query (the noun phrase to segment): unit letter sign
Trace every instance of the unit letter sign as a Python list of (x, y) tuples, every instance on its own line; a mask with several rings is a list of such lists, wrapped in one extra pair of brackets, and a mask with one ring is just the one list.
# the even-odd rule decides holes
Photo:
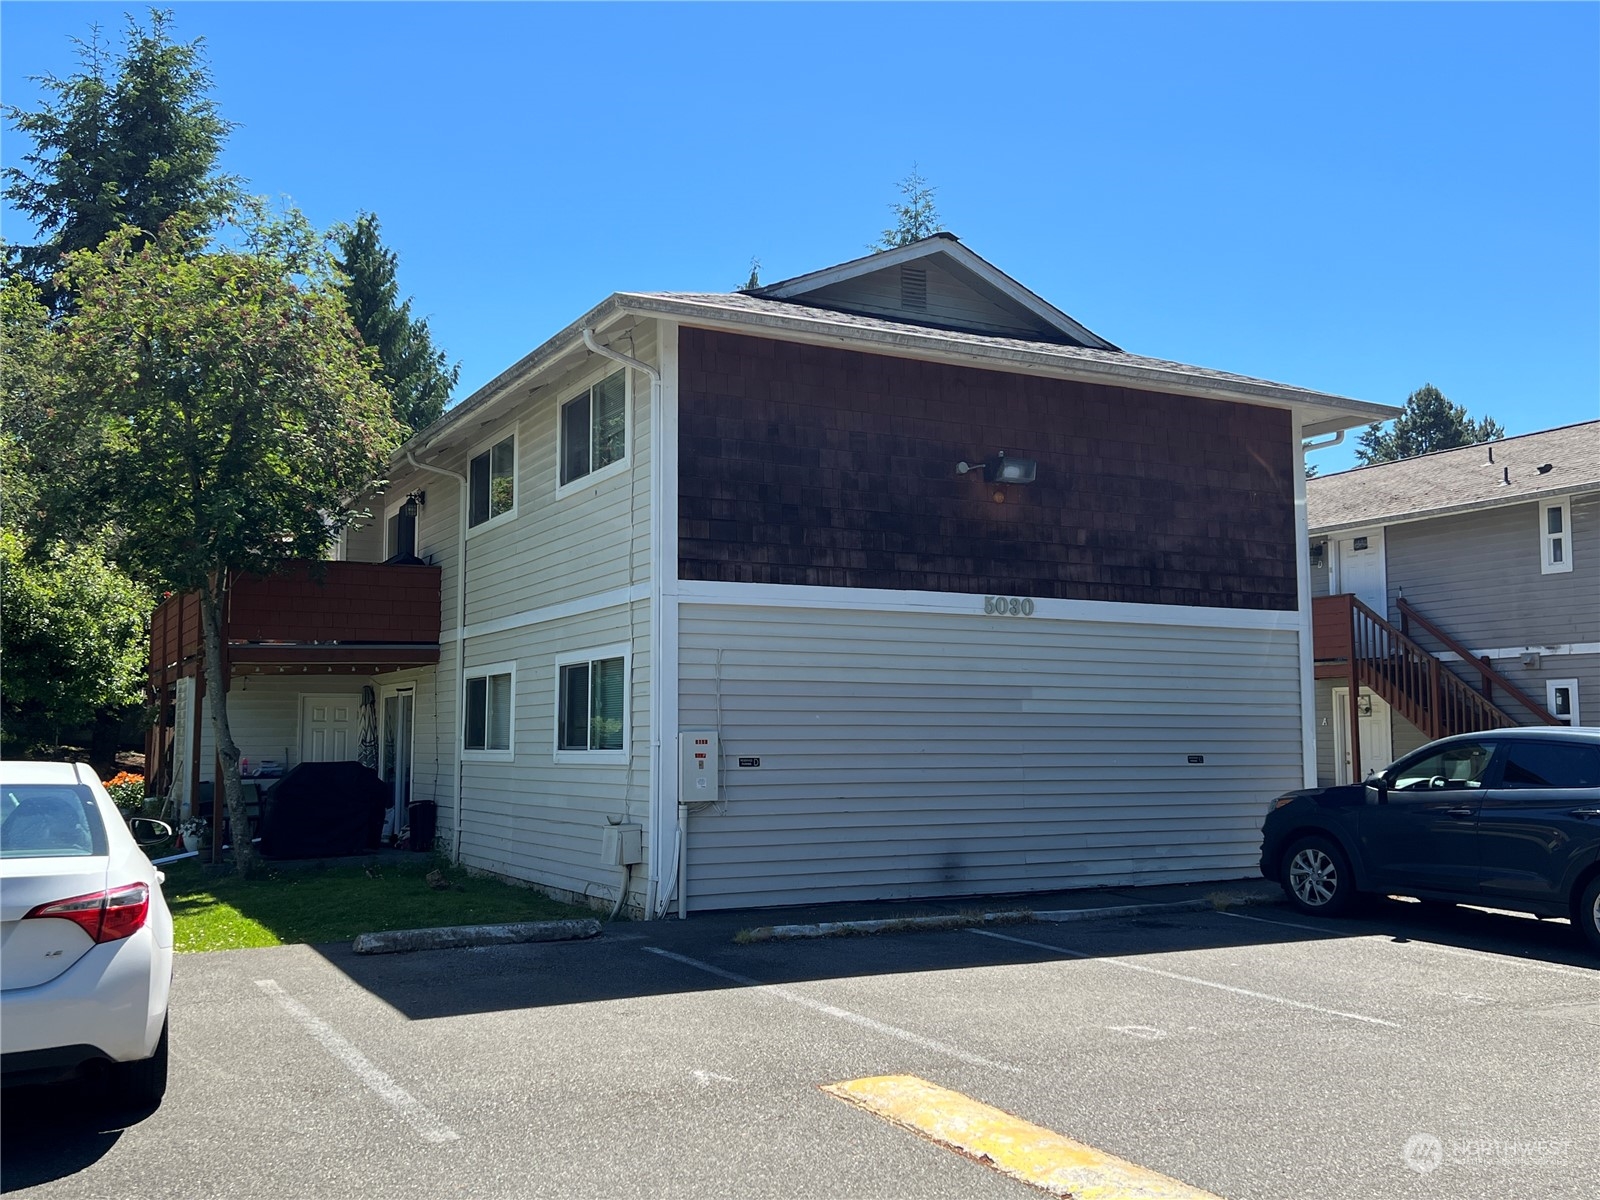
[(1032, 616), (1035, 608), (1032, 599), (1000, 596), (985, 596), (984, 610), (986, 615), (1023, 616)]

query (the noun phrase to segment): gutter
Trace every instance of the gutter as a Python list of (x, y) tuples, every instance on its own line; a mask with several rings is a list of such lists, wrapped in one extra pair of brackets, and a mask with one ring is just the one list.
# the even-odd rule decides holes
[[(650, 817), (650, 866), (644, 909), (647, 919), (656, 916), (656, 899), (661, 877), (663, 747), (662, 726), (661, 661), (665, 652), (663, 564), (655, 551), (662, 519), (661, 484), (662, 472), (657, 468), (659, 449), (652, 451), (650, 507), (652, 559), (650, 613), (652, 667), (649, 691), (650, 747), (648, 802)], [(646, 375), (650, 381), (651, 418), (659, 439), (662, 405), (662, 380), (660, 372), (644, 361), (601, 344), (595, 338), (592, 325), (585, 323), (580, 331), (583, 344), (594, 353)], [(633, 623), (630, 615), (628, 639), (631, 653), (634, 641)], [(630, 543), (629, 568), (631, 582), (633, 556)], [(629, 468), (630, 474), (637, 470), (637, 459)], [(638, 454), (637, 438), (630, 450)], [(630, 529), (634, 519), (630, 502)], [(637, 662), (637, 656), (630, 653), (630, 662)], [(626, 898), (626, 881), (621, 901)], [(627, 796), (623, 805), (626, 818)]]
[(443, 475), (458, 482), (458, 510), (457, 615), (455, 631), (455, 661), (457, 677), (454, 738), (452, 752), (455, 763), (453, 790), (454, 826), (452, 850), (453, 861), (459, 865), (461, 861), (462, 810), (464, 761), (461, 749), (464, 741), (464, 657), (466, 621), (466, 597), (468, 481), (466, 475), (418, 462), (408, 448), (405, 452), (406, 461), (416, 470)]

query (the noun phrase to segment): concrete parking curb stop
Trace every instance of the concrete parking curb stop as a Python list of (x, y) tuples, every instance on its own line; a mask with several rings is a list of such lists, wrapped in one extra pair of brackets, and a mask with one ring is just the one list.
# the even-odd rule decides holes
[(1254, 893), (1222, 894), (1191, 900), (1034, 912), (1034, 920), (1059, 923), (1110, 917), (1124, 917), (1156, 914), (1165, 912), (1210, 911), (1246, 906), (1278, 903), (1279, 896)]
[(760, 927), (741, 931), (734, 936), (740, 944), (778, 940), (787, 940), (860, 934), (959, 929), (986, 924), (1023, 923), (1036, 919), (1038, 915), (1030, 910), (1021, 909), (967, 914), (944, 914), (916, 917), (858, 920)]
[(384, 954), (436, 949), (470, 948), (478, 946), (595, 938), (601, 931), (601, 923), (596, 919), (570, 919), (551, 921), (387, 931), (361, 934), (354, 940), (353, 951), (358, 954)]
[(897, 932), (934, 931), (967, 928), (988, 924), (1019, 923), (1034, 921), (1060, 923), (1106, 918), (1116, 918), (1177, 912), (1217, 910), (1240, 906), (1276, 903), (1276, 896), (1254, 892), (1216, 893), (1206, 897), (1188, 900), (1043, 911), (1022, 909), (975, 913), (865, 920), (855, 920), (762, 927), (738, 931), (734, 941), (745, 944), (758, 942)]

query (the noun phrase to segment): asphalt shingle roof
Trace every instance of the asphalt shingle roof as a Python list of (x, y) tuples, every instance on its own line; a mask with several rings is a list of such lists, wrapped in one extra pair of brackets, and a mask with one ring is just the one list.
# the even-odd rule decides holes
[(798, 302), (769, 299), (743, 293), (661, 293), (619, 293), (619, 298), (625, 306), (631, 301), (653, 301), (691, 306), (705, 310), (708, 316), (723, 313), (735, 320), (741, 315), (813, 322), (817, 324), (934, 341), (959, 348), (966, 347), (1027, 354), (1061, 361), (1157, 372), (1219, 386), (1229, 386), (1249, 391), (1294, 392), (1312, 401), (1324, 401), (1336, 407), (1369, 410), (1387, 417), (1389, 411), (1344, 397), (1271, 381), (1174, 361), (1143, 356), (1119, 350), (1105, 350), (913, 324), (825, 308)]
[[(1314, 532), (1483, 508), (1600, 487), (1600, 421), (1592, 421), (1387, 463), (1367, 466), (1307, 481), (1308, 526)], [(1539, 469), (1548, 463), (1550, 469), (1542, 475)]]

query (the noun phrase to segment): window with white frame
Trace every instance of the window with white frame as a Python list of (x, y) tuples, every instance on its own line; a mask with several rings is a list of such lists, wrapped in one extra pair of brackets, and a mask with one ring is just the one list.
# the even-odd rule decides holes
[(1570, 507), (1567, 498), (1543, 503), (1540, 508), (1541, 548), (1541, 572), (1545, 574), (1571, 571)]
[(1579, 710), (1578, 679), (1547, 680), (1547, 709), (1561, 724), (1575, 726), (1581, 724)]
[(558, 662), (557, 734), (556, 745), (558, 757), (597, 756), (607, 760), (620, 760), (625, 757), (626, 743), (628, 657), (623, 647), (587, 652), (583, 656)]
[(510, 760), (513, 754), (513, 719), (515, 664), (506, 663), (470, 668), (465, 672), (463, 751), (474, 757)]
[(511, 434), (478, 453), (470, 461), (468, 486), (469, 498), (468, 527), (475, 527), (513, 511), (515, 507), (515, 435)]
[(618, 371), (562, 404), (560, 416), (560, 484), (564, 486), (623, 459), (627, 452), (627, 388), (625, 371)]

